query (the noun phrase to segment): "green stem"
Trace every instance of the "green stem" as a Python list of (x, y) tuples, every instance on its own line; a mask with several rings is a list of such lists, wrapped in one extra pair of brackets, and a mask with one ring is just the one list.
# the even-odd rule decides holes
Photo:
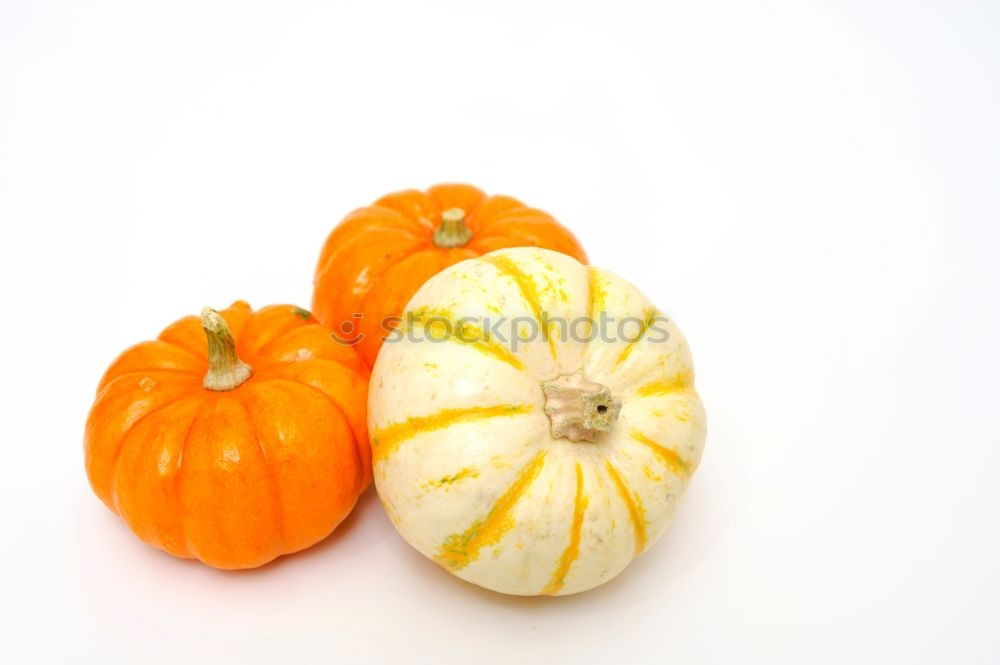
[(443, 248), (451, 248), (463, 246), (468, 243), (472, 236), (472, 232), (467, 227), (465, 223), (465, 211), (459, 208), (451, 208), (441, 213), (441, 224), (434, 234), (433, 240), (436, 246)]
[(202, 325), (207, 337), (209, 367), (202, 384), (206, 389), (214, 391), (231, 391), (243, 383), (252, 375), (252, 369), (238, 357), (235, 342), (230, 330), (224, 319), (218, 311), (207, 307), (201, 313)]

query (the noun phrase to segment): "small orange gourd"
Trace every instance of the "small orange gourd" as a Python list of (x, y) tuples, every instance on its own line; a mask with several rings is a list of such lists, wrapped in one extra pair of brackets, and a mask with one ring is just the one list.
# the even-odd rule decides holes
[(536, 246), (561, 252), (586, 263), (586, 254), (572, 233), (548, 214), (507, 196), (488, 196), (476, 187), (459, 183), (433, 186), (428, 191), (406, 190), (384, 196), (373, 204), (350, 213), (329, 235), (318, 261), (312, 307), (317, 319), (343, 336), (357, 341), (357, 348), (369, 366), (373, 364), (384, 337), (393, 324), (389, 318), (400, 315), (406, 303), (426, 280), (450, 265), (498, 249), (521, 246)]
[(307, 311), (288, 305), (269, 306), (254, 312), (245, 302), (238, 302), (220, 313), (206, 308), (200, 317), (188, 316), (167, 327), (158, 338), (129, 348), (114, 361), (101, 380), (86, 426), (85, 451), (87, 473), (94, 491), (142, 540), (179, 557), (196, 558), (219, 569), (256, 568), (281, 555), (301, 550), (326, 537), (349, 513), (370, 480), (370, 452), (364, 423), (368, 371), (354, 350), (339, 343)]

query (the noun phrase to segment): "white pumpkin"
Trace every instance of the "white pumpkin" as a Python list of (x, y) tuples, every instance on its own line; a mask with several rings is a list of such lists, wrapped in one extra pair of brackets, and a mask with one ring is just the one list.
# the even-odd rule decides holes
[[(611, 579), (663, 534), (701, 457), (706, 433), (704, 410), (694, 388), (691, 356), (682, 334), (638, 290), (619, 277), (555, 252), (532, 247), (502, 250), (456, 264), (430, 279), (408, 303), (403, 322), (384, 343), (373, 370), (368, 403), (376, 488), (393, 525), (412, 546), (460, 578), (509, 595), (568, 594), (587, 590)], [(516, 317), (519, 337), (508, 335)], [(531, 333), (547, 324), (550, 335)]]

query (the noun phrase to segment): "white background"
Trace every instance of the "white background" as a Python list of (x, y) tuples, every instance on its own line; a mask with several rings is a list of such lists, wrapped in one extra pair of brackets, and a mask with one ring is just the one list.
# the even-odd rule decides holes
[[(644, 2), (586, 3), (30, 2), (0, 2), (0, 281), (3, 285), (0, 488), (0, 662), (295, 662), (468, 663), (997, 662), (1000, 657), (1000, 420), (999, 416), (1000, 6), (985, 2)], [(692, 344), (710, 428), (705, 457), (673, 528), (662, 541), (606, 587), (571, 598), (506, 598), (459, 582), (419, 556), (395, 534), (371, 490), (336, 534), (314, 549), (249, 573), (222, 573), (143, 546), (90, 492), (83, 469), (82, 428), (97, 380), (118, 351), (207, 304), (292, 302), (309, 306), (313, 266), (323, 239), (342, 215), (390, 190), (463, 180), (549, 210), (575, 231), (595, 263), (631, 279), (680, 324)]]

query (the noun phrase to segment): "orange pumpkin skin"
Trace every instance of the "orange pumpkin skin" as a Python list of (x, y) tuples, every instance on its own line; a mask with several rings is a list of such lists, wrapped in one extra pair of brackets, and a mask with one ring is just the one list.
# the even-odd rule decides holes
[(231, 390), (210, 390), (202, 386), (209, 366), (206, 334), (198, 317), (185, 317), (166, 328), (157, 340), (140, 343), (121, 354), (104, 374), (86, 424), (85, 451), (87, 475), (96, 494), (144, 541), (178, 557), (195, 558), (220, 569), (255, 568), (281, 555), (301, 550), (323, 539), (347, 516), (370, 481), (370, 452), (364, 423), (368, 371), (354, 350), (339, 343), (304, 310), (288, 305), (269, 306), (255, 312), (239, 301), (220, 313), (232, 334), (237, 356), (252, 368), (252, 376)]
[[(452, 264), (501, 248), (521, 246), (536, 246), (563, 252), (586, 264), (586, 254), (572, 233), (543, 211), (528, 207), (516, 199), (506, 196), (488, 196), (476, 187), (459, 183), (433, 186), (426, 191), (407, 190), (387, 195), (370, 206), (359, 209), (348, 215), (329, 235), (320, 255), (314, 281), (313, 311), (318, 320), (345, 338), (360, 338), (356, 347), (371, 368), (387, 331), (386, 317), (397, 317), (420, 286), (433, 275)], [(435, 237), (442, 227), (442, 213), (454, 209), (462, 211), (469, 238), (455, 247), (440, 246)]]

